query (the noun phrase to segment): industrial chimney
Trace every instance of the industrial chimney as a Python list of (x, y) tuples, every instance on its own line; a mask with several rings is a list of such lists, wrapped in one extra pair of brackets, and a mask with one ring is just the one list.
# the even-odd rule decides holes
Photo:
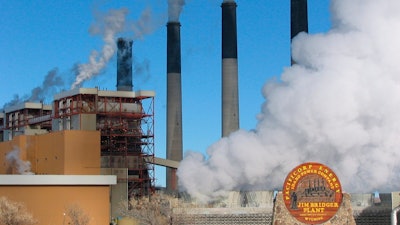
[[(291, 40), (298, 34), (301, 32), (308, 32), (308, 15), (307, 4), (307, 0), (291, 0), (291, 9), (290, 7), (291, 13)], [(291, 60), (291, 65), (295, 64), (295, 63), (292, 57)]]
[(132, 91), (132, 45), (133, 41), (122, 38), (118, 38), (117, 43), (118, 50), (117, 51), (117, 91)]
[[(181, 82), (181, 57), (180, 34), (180, 22), (168, 22), (167, 25), (167, 153), (166, 158), (172, 160), (180, 162), (183, 156), (182, 131), (182, 105)], [(166, 168), (166, 187), (168, 191), (178, 191), (176, 169), (170, 168)]]
[(236, 13), (237, 4), (233, 1), (224, 1), (221, 6), (222, 8), (222, 137), (227, 137), (230, 133), (239, 129), (239, 114), (238, 91), (238, 72), (237, 49), (237, 36)]

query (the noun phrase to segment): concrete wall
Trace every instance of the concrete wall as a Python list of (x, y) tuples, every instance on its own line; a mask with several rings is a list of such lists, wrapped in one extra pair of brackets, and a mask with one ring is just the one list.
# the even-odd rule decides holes
[(101, 174), (106, 175), (113, 175), (117, 176), (117, 184), (112, 186), (111, 189), (110, 202), (111, 200), (111, 216), (112, 218), (116, 218), (121, 215), (119, 213), (119, 208), (121, 204), (121, 202), (126, 201), (128, 198), (128, 182), (127, 184), (128, 177), (128, 169), (126, 168), (102, 168), (101, 170)]

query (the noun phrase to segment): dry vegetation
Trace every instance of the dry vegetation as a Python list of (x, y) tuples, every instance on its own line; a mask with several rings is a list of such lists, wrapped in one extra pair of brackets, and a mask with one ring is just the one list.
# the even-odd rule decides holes
[(68, 216), (71, 222), (70, 223), (70, 224), (75, 225), (85, 225), (89, 224), (90, 220), (90, 216), (86, 213), (85, 213), (83, 209), (78, 206), (80, 205), (74, 204), (67, 206), (66, 209), (66, 216)]
[(134, 219), (138, 224), (143, 225), (176, 225), (193, 224), (192, 218), (186, 216), (187, 212), (182, 209), (190, 208), (194, 208), (199, 207), (191, 202), (187, 202), (182, 198), (177, 198), (177, 197), (159, 192), (149, 196), (138, 198), (132, 199), (128, 202), (122, 202), (119, 208), (119, 212), (120, 216)]
[(136, 199), (132, 199), (128, 202), (122, 202), (119, 210), (121, 215), (122, 216), (136, 219), (142, 225), (164, 225), (171, 224), (172, 218), (172, 208), (171, 203), (175, 198), (167, 195), (161, 194), (155, 194), (153, 195)]
[(28, 212), (24, 204), (20, 202), (15, 202), (10, 200), (5, 197), (0, 197), (0, 225), (30, 225), (37, 224), (37, 220), (33, 218), (32, 214)]

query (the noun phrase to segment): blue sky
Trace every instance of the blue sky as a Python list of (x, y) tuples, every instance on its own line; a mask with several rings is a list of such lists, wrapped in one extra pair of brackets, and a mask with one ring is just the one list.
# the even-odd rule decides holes
[[(92, 50), (100, 51), (104, 43), (101, 37), (89, 34), (89, 28), (95, 23), (95, 18), (111, 9), (128, 8), (127, 20), (136, 21), (144, 10), (151, 10), (154, 23), (150, 33), (134, 41), (133, 50), (135, 65), (148, 69), (143, 72), (133, 75), (134, 90), (152, 90), (156, 91), (155, 108), (155, 151), (157, 157), (165, 157), (166, 103), (166, 40), (167, 0), (73, 1), (51, 1), (47, 0), (33, 1), (24, 0), (12, 1), (0, 0), (0, 52), (2, 56), (0, 62), (0, 75), (2, 82), (0, 90), (0, 107), (12, 100), (16, 94), (20, 96), (29, 95), (32, 89), (41, 85), (48, 72), (55, 68), (65, 81), (65, 88), (69, 89), (74, 76), (72, 69), (76, 63), (86, 63)], [(184, 150), (204, 151), (221, 137), (221, 36), (221, 1), (213, 0), (187, 0), (180, 17), (181, 26), (183, 117), (183, 138)], [(289, 0), (263, 0), (253, 1), (237, 0), (239, 84), (240, 127), (246, 130), (254, 129), (257, 123), (257, 116), (264, 101), (261, 91), (265, 82), (274, 77), (279, 77), (283, 70), (290, 65), (290, 21)], [(330, 27), (329, 0), (309, 0), (309, 33), (326, 32)], [(83, 87), (92, 87), (97, 86), (103, 89), (116, 90), (116, 60), (114, 56), (100, 75), (84, 83)], [(165, 185), (164, 168), (156, 167), (157, 185)], [(129, 37), (133, 36), (132, 32), (125, 32), (116, 36)], [(47, 97), (45, 103), (51, 103), (52, 96)]]

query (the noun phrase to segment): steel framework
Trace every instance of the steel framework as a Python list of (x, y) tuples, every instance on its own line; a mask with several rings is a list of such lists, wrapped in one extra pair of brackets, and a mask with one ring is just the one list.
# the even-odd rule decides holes
[[(119, 167), (128, 168), (128, 192), (129, 197), (142, 196), (154, 192), (155, 183), (154, 172), (154, 96), (132, 95), (125, 95), (123, 91), (119, 97), (117, 92), (102, 92), (100, 91), (96, 94), (89, 94), (81, 93), (70, 96), (65, 96), (54, 101), (54, 108), (53, 117), (56, 119), (63, 119), (74, 120), (73, 117), (77, 115), (90, 114), (96, 115), (96, 130), (100, 130), (101, 134), (101, 147), (102, 167), (111, 168), (117, 168)], [(80, 117), (80, 123), (84, 122)]]

